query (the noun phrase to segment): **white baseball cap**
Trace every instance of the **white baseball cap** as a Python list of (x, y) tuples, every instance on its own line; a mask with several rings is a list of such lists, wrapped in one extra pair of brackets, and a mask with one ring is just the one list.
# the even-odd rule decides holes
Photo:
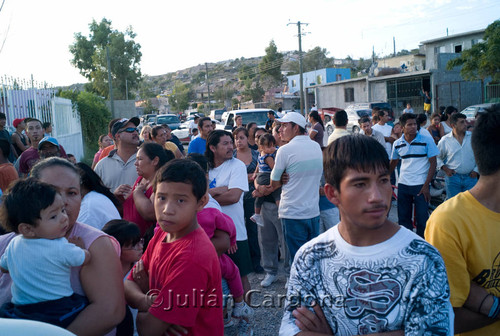
[(278, 119), (277, 120), (281, 123), (292, 122), (298, 125), (303, 128), (307, 127), (306, 126), (306, 121), (305, 117), (301, 114), (297, 112), (287, 112), (282, 118)]

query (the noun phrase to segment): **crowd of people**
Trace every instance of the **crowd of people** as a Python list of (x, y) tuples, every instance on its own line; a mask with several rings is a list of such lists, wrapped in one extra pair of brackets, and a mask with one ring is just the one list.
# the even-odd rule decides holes
[[(347, 112), (340, 110), (333, 115), (334, 130), (325, 145), (323, 120), (315, 107), (306, 117), (293, 111), (278, 119), (271, 112), (264, 128), (236, 117), (233, 131), (215, 130), (211, 118), (199, 117), (190, 131), (193, 137), (186, 151), (167, 125), (139, 128), (139, 117), (110, 120), (108, 134), (99, 136), (99, 148), (90, 165), (72, 162), (47, 125), (36, 119), (17, 119), (13, 122), (16, 132), (4, 139), (5, 115), (0, 114), (0, 188), (3, 193), (0, 220), (5, 233), (0, 238), (0, 325), (8, 319), (1, 331), (13, 334), (31, 326), (30, 319), (67, 329), (49, 329), (51, 335), (133, 335), (136, 330), (141, 335), (224, 335), (224, 330), (236, 324), (239, 335), (253, 335), (254, 311), (251, 303), (249, 274), (262, 273), (262, 289), (276, 282), (280, 259), (288, 275), (287, 291), (280, 335), (312, 334), (339, 335), (381, 334), (394, 335), (451, 335), (455, 333), (500, 335), (500, 276), (498, 260), (500, 253), (500, 105), (496, 105), (477, 117), (473, 131), (469, 131), (465, 116), (450, 105), (443, 115), (431, 114), (428, 128), (427, 113), (415, 114), (410, 105), (392, 126), (387, 111), (374, 108), (372, 115), (359, 118), (360, 135), (347, 132)], [(430, 185), (438, 170), (444, 171), (447, 200), (429, 215)], [(398, 224), (387, 219), (393, 203), (397, 204)], [(40, 324), (39, 330), (52, 327)]]

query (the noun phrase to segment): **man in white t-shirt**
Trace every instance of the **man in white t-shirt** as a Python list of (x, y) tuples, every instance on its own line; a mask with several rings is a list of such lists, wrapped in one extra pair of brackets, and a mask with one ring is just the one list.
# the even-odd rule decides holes
[(243, 198), (243, 193), (248, 191), (248, 179), (246, 167), (244, 163), (238, 159), (233, 158), (233, 139), (228, 131), (221, 130), (215, 130), (210, 132), (207, 139), (208, 149), (205, 153), (209, 164), (209, 194), (220, 204), (223, 213), (232, 218), (236, 228), (236, 237), (238, 249), (230, 256), (239, 268), (243, 286), (245, 293), (250, 289), (250, 285), (247, 275), (253, 271), (248, 244), (248, 240), (244, 217)]
[(387, 123), (389, 119), (389, 115), (387, 111), (383, 110), (379, 110), (377, 113), (379, 120), (376, 124), (372, 126), (372, 129), (377, 131), (383, 134), (385, 142), (386, 142), (385, 147), (389, 157), (391, 156), (392, 150), (392, 145), (395, 140), (391, 135), (392, 131), (392, 126), (388, 125)]
[(279, 335), (313, 334), (318, 335), (453, 335), (453, 313), (449, 298), (449, 290), (445, 265), (436, 249), (412, 232), (390, 221), (386, 216), (390, 208), (392, 191), (389, 179), (389, 161), (381, 144), (371, 137), (349, 135), (338, 139), (325, 150), (324, 173), (326, 181), (325, 192), (328, 199), (338, 207), (341, 220), (339, 224), (302, 246), (297, 253), (291, 269), (285, 309)]
[(288, 143), (277, 150), (275, 165), (271, 173), (271, 187), (276, 188), (281, 186), (281, 178), (285, 170), (289, 177), (289, 182), (283, 185), (278, 214), (283, 224), (285, 240), (289, 248), (291, 261), (298, 249), (305, 243), (319, 234), (319, 222), (320, 218), (319, 201), (319, 192), (322, 173), (322, 152), (318, 143), (310, 139), (305, 130), (306, 120), (302, 115), (296, 112), (290, 112), (280, 119), (281, 126), (279, 131), (282, 139)]

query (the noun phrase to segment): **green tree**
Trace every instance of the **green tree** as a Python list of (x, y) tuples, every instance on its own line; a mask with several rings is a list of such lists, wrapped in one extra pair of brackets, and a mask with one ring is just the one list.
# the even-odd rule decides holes
[(500, 83), (500, 20), (496, 20), (487, 27), (485, 31), (483, 41), (473, 45), (470, 49), (464, 50), (458, 58), (451, 60), (447, 63), (447, 69), (451, 70), (456, 67), (462, 66), (460, 73), (463, 78), (467, 80), (483, 80), (491, 76), (492, 79), (492, 83)]
[(318, 46), (308, 51), (304, 56), (303, 61), (303, 71), (305, 72), (317, 70), (334, 66), (334, 57), (328, 57), (329, 52), (324, 48)]
[(108, 75), (106, 49), (108, 47), (111, 63), (111, 70), (114, 99), (124, 99), (133, 90), (137, 88), (141, 78), (141, 72), (139, 66), (141, 60), (142, 54), (140, 50), (141, 46), (133, 40), (137, 35), (133, 32), (132, 27), (128, 27), (124, 33), (111, 28), (111, 21), (103, 18), (99, 24), (94, 19), (89, 26), (90, 33), (88, 37), (84, 36), (80, 33), (75, 33), (75, 42), (69, 47), (73, 57), (70, 63), (81, 71), (79, 72), (91, 82), (91, 91), (107, 98), (109, 97)]
[(85, 161), (91, 164), (93, 156), (98, 149), (98, 139), (101, 134), (107, 134), (108, 132), (107, 126), (109, 121), (111, 118), (111, 114), (107, 107), (103, 98), (93, 93), (84, 91), (80, 92), (76, 91), (59, 91), (58, 96), (65, 98), (70, 99), (77, 110), (79, 114), (82, 128), (82, 132), (84, 143)]
[(260, 73), (263, 77), (268, 76), (274, 79), (275, 81), (280, 82), (281, 80), (281, 66), (283, 62), (283, 54), (279, 53), (275, 44), (274, 40), (271, 40), (268, 47), (265, 49), (266, 55), (264, 56), (259, 64), (259, 69)]
[(186, 110), (189, 106), (189, 102), (192, 95), (192, 91), (189, 86), (179, 81), (175, 83), (171, 96), (170, 94), (169, 102), (173, 110), (180, 112)]
[[(330, 67), (334, 66), (334, 57), (328, 57), (329, 52), (324, 48), (317, 46), (303, 54), (303, 72), (307, 72)], [(289, 62), (287, 65), (291, 75), (299, 73), (299, 57), (298, 52), (295, 58)]]
[(254, 103), (262, 101), (262, 97), (265, 93), (264, 89), (260, 86), (259, 82), (252, 82), (251, 78), (246, 80), (245, 84), (245, 88), (242, 93), (243, 99), (244, 101), (252, 100)]
[(151, 99), (146, 99), (144, 103), (143, 102), (142, 107), (144, 107), (143, 114), (157, 114), (159, 109), (152, 105)]
[(246, 64), (242, 64), (239, 69), (238, 72), (238, 76), (239, 80), (244, 81), (250, 78), (254, 78), (256, 74), (256, 73), (255, 69)]

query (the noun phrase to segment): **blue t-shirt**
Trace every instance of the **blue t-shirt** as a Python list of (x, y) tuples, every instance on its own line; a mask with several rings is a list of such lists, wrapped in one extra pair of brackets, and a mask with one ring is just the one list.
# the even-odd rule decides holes
[(198, 153), (204, 155), (206, 150), (206, 140), (200, 137), (197, 137), (190, 142), (188, 148), (188, 154), (193, 153)]
[(274, 159), (272, 160), (275, 160), (276, 152), (275, 152), (271, 154), (265, 154), (263, 157), (260, 153), (258, 157), (258, 162), (259, 172), (266, 172), (270, 173), (272, 170), (266, 162), (265, 163), (266, 158), (270, 157)]
[[(60, 238), (51, 240), (47, 239), (27, 239), (20, 235), (12, 239), (0, 259), (0, 267), (8, 270), (13, 282), (11, 287), (12, 295), (12, 303), (18, 305), (22, 305), (35, 303), (52, 300), (56, 300), (67, 296), (71, 296), (73, 292), (70, 281), (70, 275), (71, 267), (81, 266), (85, 259), (85, 254), (83, 250), (75, 245), (70, 243), (64, 238)], [(23, 262), (18, 262), (22, 258)]]

